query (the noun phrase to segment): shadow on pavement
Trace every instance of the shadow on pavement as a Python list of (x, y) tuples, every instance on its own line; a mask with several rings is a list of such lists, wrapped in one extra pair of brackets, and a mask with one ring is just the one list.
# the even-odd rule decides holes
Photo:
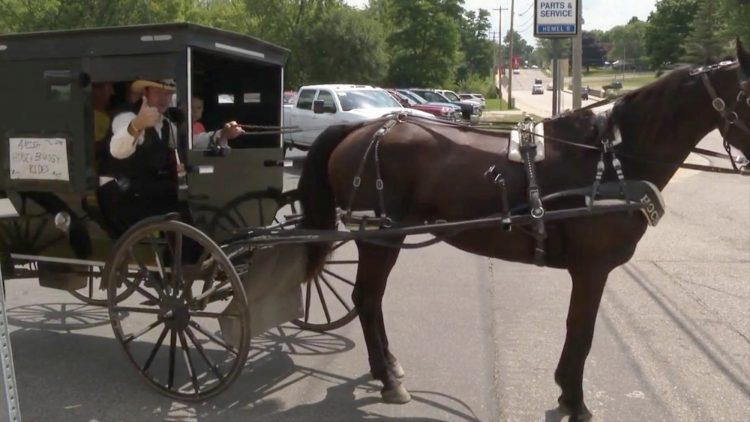
[[(27, 420), (79, 421), (84, 420), (111, 421), (229, 421), (242, 420), (265, 421), (362, 421), (395, 420), (377, 412), (388, 408), (381, 403), (379, 392), (381, 385), (371, 381), (369, 374), (354, 379), (332, 373), (295, 365), (291, 356), (339, 353), (353, 349), (355, 343), (344, 337), (331, 334), (311, 333), (286, 325), (256, 338), (245, 369), (236, 382), (217, 397), (202, 403), (182, 403), (163, 396), (151, 388), (132, 367), (115, 339), (78, 333), (34, 329), (30, 327), (59, 327), (57, 316), (46, 323), (39, 315), (48, 312), (57, 315), (57, 307), (69, 310), (72, 305), (48, 304), (17, 308), (14, 325), (24, 327), (11, 334), (23, 418)], [(398, 417), (404, 421), (477, 420), (472, 410), (460, 400), (433, 392), (412, 392), (414, 413), (428, 405), (430, 414), (438, 412), (446, 418)], [(315, 393), (309, 386), (326, 388), (325, 398), (317, 402), (294, 405), (305, 399), (296, 399), (300, 394)], [(68, 315), (65, 320), (74, 322), (79, 320)]]

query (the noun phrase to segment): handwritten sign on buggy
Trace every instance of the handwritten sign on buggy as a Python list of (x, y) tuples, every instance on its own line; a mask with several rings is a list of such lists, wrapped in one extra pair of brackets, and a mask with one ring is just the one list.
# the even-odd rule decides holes
[(578, 25), (578, 0), (557, 1), (555, 0), (536, 0), (535, 9), (535, 16), (534, 35), (541, 38), (550, 37), (571, 37), (577, 35)]
[(66, 140), (62, 138), (9, 138), (10, 172), (10, 179), (19, 180), (52, 180), (69, 181), (67, 150)]

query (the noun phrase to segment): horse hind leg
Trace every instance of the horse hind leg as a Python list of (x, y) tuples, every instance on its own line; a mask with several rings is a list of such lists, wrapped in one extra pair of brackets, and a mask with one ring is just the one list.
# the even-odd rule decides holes
[(403, 375), (403, 371), (395, 357), (388, 351), (388, 343), (383, 322), (382, 307), (382, 301), (388, 277), (398, 257), (400, 250), (396, 248), (389, 248), (357, 241), (359, 252), (359, 263), (355, 288), (352, 297), (354, 303), (358, 311), (369, 356), (370, 370), (373, 377), (381, 381), (384, 387), (381, 391), (381, 396), (385, 402), (402, 404), (411, 401), (411, 396), (399, 380), (397, 375)]
[(592, 415), (584, 403), (583, 390), (582, 386), (585, 361), (590, 350), (594, 332), (596, 318), (603, 290), (610, 270), (592, 268), (570, 269), (572, 281), (572, 290), (566, 326), (567, 330), (565, 342), (555, 374), (555, 381), (561, 387), (562, 393), (558, 400), (560, 412), (570, 415), (570, 421), (583, 421), (590, 420)]

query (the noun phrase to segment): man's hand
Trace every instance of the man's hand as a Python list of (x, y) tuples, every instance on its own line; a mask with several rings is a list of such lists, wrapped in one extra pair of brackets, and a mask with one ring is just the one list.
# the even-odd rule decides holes
[(225, 124), (223, 129), (221, 129), (221, 133), (220, 137), (223, 141), (234, 139), (241, 135), (245, 133), (241, 126), (235, 121), (230, 122)]
[(161, 119), (161, 115), (157, 108), (149, 106), (145, 95), (142, 99), (142, 105), (137, 115), (131, 122), (131, 124), (135, 130), (139, 132), (147, 128), (154, 127)]

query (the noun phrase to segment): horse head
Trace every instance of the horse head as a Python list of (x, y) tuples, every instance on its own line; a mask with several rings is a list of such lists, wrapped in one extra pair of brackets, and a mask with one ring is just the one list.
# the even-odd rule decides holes
[(729, 72), (729, 77), (738, 83), (722, 84), (726, 87), (713, 101), (713, 107), (721, 114), (722, 118), (719, 124), (719, 129), (726, 143), (741, 151), (746, 157), (750, 159), (750, 53), (744, 47), (738, 37), (736, 44), (736, 54), (738, 65), (735, 72)]

